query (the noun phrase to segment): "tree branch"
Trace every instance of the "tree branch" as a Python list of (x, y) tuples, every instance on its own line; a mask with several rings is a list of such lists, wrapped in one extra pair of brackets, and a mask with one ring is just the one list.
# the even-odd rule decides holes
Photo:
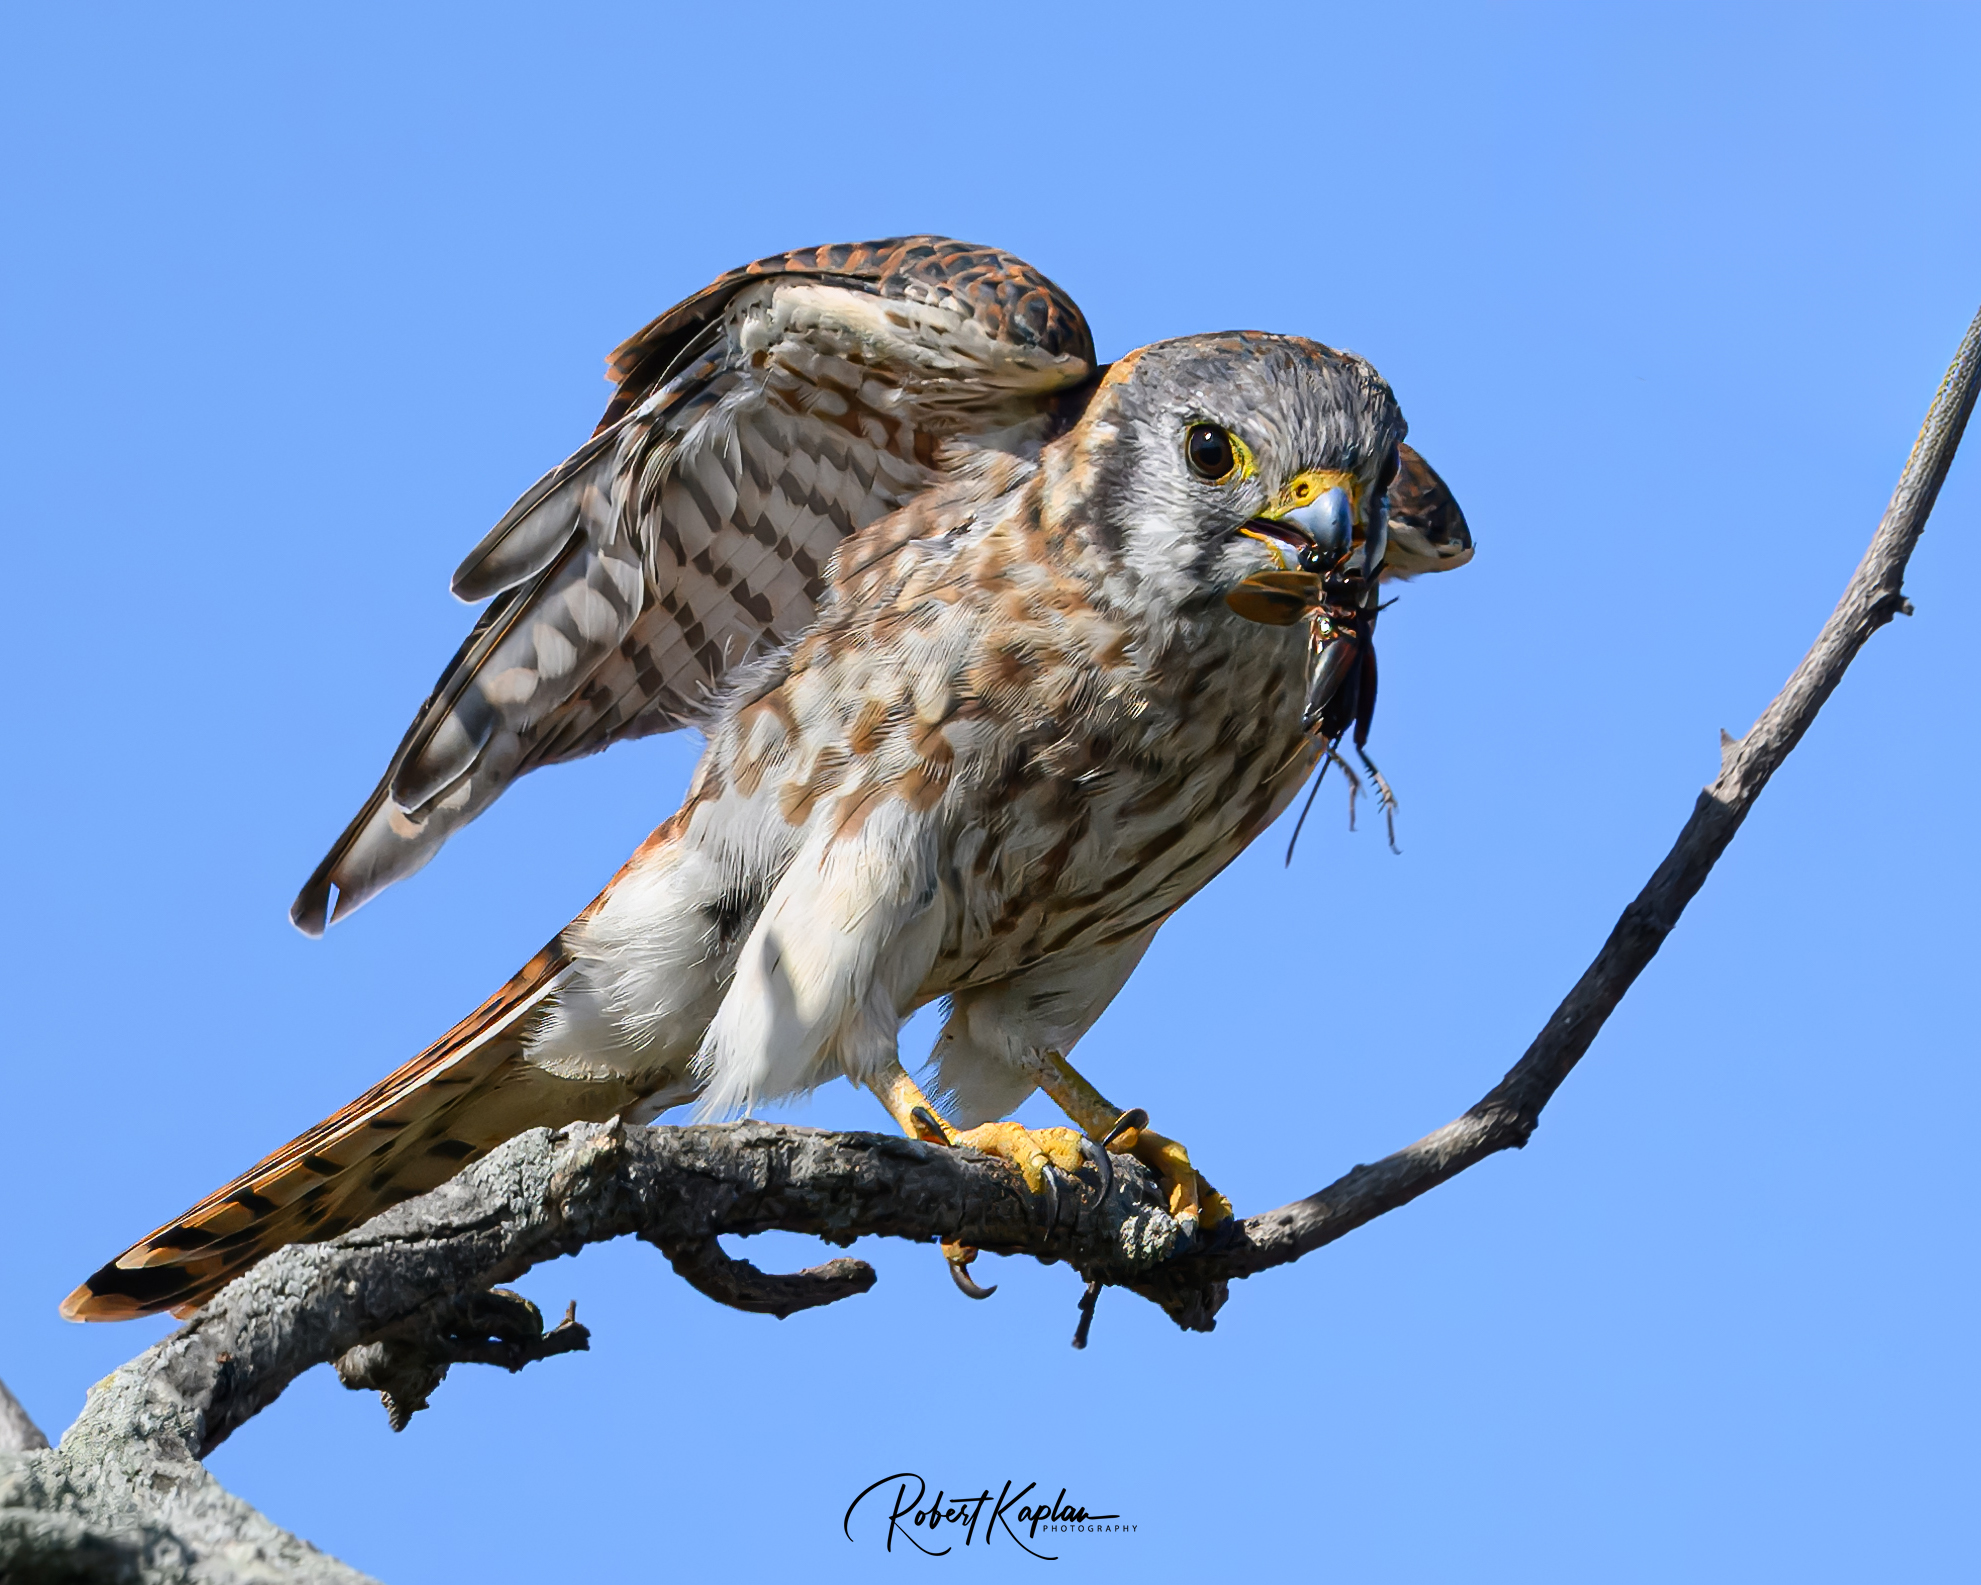
[[(313, 1365), (334, 1361), (347, 1385), (381, 1390), (395, 1428), (420, 1408), (451, 1364), (472, 1359), (515, 1367), (584, 1342), (574, 1322), (545, 1334), (532, 1305), (492, 1290), (541, 1262), (629, 1233), (659, 1246), (700, 1290), (744, 1308), (779, 1314), (863, 1292), (874, 1280), (866, 1263), (844, 1259), (793, 1277), (767, 1277), (715, 1247), (717, 1236), (787, 1229), (844, 1244), (871, 1234), (926, 1242), (953, 1236), (994, 1251), (1074, 1262), (1095, 1279), (1123, 1284), (1171, 1259), (1183, 1241), (1155, 1178), (1133, 1157), (1113, 1157), (1108, 1183), (1090, 1166), (1062, 1193), (1034, 1198), (1004, 1164), (974, 1152), (881, 1135), (832, 1133), (757, 1123), (629, 1129), (617, 1123), (523, 1133), (436, 1190), (328, 1243), (286, 1247), (228, 1286), (185, 1326), (98, 1385), (56, 1450), (0, 1460), (0, 1578), (32, 1577), (27, 1561), (69, 1558), (67, 1578), (222, 1581), (283, 1579), (349, 1585), (360, 1577), (276, 1528), (214, 1483), (199, 1461)], [(72, 1572), (85, 1554), (96, 1574)]]
[[(1701, 794), (1676, 843), (1524, 1056), (1478, 1104), (1441, 1129), (1301, 1201), (1236, 1223), (1192, 1245), (1141, 1163), (1121, 1155), (1083, 1169), (1070, 1192), (1033, 1199), (1008, 1167), (976, 1153), (872, 1134), (834, 1134), (754, 1123), (670, 1129), (588, 1125), (521, 1135), (441, 1188), (333, 1241), (284, 1249), (223, 1290), (193, 1321), (100, 1384), (57, 1450), (0, 1454), (0, 1571), (12, 1579), (58, 1564), (68, 1579), (360, 1581), (360, 1577), (285, 1533), (216, 1486), (198, 1461), (314, 1364), (335, 1362), (347, 1385), (381, 1391), (395, 1428), (420, 1408), (453, 1363), (492, 1362), (511, 1368), (587, 1345), (573, 1315), (547, 1333), (533, 1305), (495, 1288), (538, 1263), (629, 1232), (659, 1247), (692, 1286), (727, 1305), (780, 1317), (867, 1291), (875, 1277), (866, 1263), (845, 1258), (790, 1276), (768, 1276), (719, 1248), (718, 1236), (786, 1229), (845, 1245), (862, 1236), (944, 1239), (1071, 1264), (1092, 1284), (1127, 1287), (1158, 1303), (1183, 1327), (1209, 1331), (1231, 1281), (1298, 1259), (1532, 1134), (1542, 1110), (1665, 939), (1759, 796), (1872, 634), (1908, 606), (1902, 575), (1956, 450), (1981, 382), (1981, 315), (1976, 316), (1941, 387), (1870, 547), (1809, 654), (1744, 739), (1723, 739), (1722, 773)], [(0, 1387), (0, 1424), (15, 1405)]]
[(4, 1383), (0, 1381), (0, 1452), (30, 1452), (45, 1449), (49, 1446), (46, 1437)]

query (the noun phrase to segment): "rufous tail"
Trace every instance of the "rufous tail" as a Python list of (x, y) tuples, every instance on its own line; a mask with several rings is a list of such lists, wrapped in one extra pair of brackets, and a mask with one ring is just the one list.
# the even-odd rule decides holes
[(101, 1268), (62, 1302), (63, 1317), (87, 1321), (125, 1319), (167, 1310), (183, 1318), (255, 1263), (288, 1243), (326, 1240), (405, 1200), (432, 1189), (508, 1138), (532, 1127), (606, 1119), (639, 1099), (633, 1087), (608, 1080), (558, 1078), (523, 1060), (524, 1040), (541, 1006), (567, 975), (571, 964), (554, 942), (469, 1017), (390, 1076)]

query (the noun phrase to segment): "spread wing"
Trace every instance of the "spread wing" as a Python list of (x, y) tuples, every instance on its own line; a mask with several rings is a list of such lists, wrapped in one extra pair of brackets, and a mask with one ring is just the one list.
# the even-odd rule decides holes
[(520, 774), (631, 738), (697, 721), (732, 668), (810, 626), (830, 559), (842, 540), (927, 488), (973, 447), (1030, 455), (1056, 430), (1065, 398), (1094, 373), (1092, 339), (1077, 306), (1054, 284), (1010, 254), (931, 236), (790, 252), (733, 271), (652, 322), (612, 353), (608, 373), (618, 387), (593, 438), (524, 494), (459, 567), (452, 588), (462, 600), (490, 602), (413, 721), (377, 788), (297, 897), (290, 917), (312, 936), (419, 866)]

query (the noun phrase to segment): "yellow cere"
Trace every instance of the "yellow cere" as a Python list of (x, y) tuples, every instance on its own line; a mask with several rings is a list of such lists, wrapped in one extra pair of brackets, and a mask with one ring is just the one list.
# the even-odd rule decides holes
[(1341, 488), (1349, 498), (1353, 520), (1358, 526), (1362, 520), (1361, 500), (1362, 486), (1356, 475), (1338, 470), (1317, 469), (1304, 471), (1288, 483), (1264, 516), (1276, 517), (1311, 504), (1332, 488)]

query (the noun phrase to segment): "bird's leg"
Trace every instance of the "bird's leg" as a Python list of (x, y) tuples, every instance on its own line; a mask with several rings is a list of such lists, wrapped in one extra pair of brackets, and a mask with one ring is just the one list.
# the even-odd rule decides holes
[(1093, 1139), (1134, 1156), (1157, 1173), (1167, 1191), (1172, 1216), (1204, 1228), (1214, 1227), (1232, 1216), (1231, 1203), (1194, 1169), (1185, 1146), (1146, 1127), (1146, 1113), (1127, 1114), (1114, 1106), (1056, 1050), (1037, 1052), (1040, 1084), (1065, 1113)]
[(896, 1060), (890, 1059), (866, 1081), (893, 1118), (909, 1137), (935, 1144), (952, 1145), (957, 1141), (957, 1132), (935, 1109), (926, 1095)]
[[(1080, 1134), (1066, 1128), (1029, 1130), (1013, 1122), (994, 1122), (958, 1131), (938, 1111), (897, 1060), (890, 1059), (866, 1081), (907, 1136), (932, 1144), (965, 1145), (1005, 1161), (1018, 1170), (1029, 1192), (1046, 1197), (1048, 1226), (1057, 1219), (1058, 1199), (1051, 1168), (1072, 1172), (1087, 1162)], [(987, 1297), (994, 1289), (980, 1289), (963, 1270), (979, 1253), (974, 1247), (945, 1240), (942, 1250), (958, 1286), (971, 1297)]]
[(896, 1061), (890, 1061), (868, 1081), (883, 1104), (908, 1136), (936, 1144), (965, 1145), (1006, 1161), (1016, 1168), (1033, 1194), (1051, 1193), (1050, 1168), (1072, 1172), (1087, 1163), (1078, 1132), (1063, 1128), (1032, 1130), (1013, 1122), (992, 1122), (961, 1131), (941, 1116), (924, 1092)]

